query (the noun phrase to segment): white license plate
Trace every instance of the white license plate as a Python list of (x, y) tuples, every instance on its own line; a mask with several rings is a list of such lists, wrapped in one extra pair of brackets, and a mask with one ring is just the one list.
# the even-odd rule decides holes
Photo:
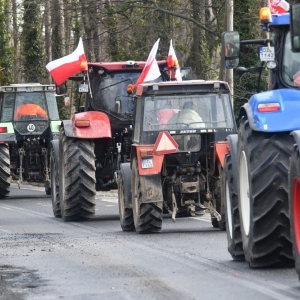
[(260, 60), (263, 61), (274, 61), (275, 59), (275, 51), (274, 47), (259, 47)]
[(143, 170), (145, 168), (153, 168), (153, 160), (151, 159), (146, 159), (142, 160), (142, 166)]
[(86, 84), (79, 84), (78, 87), (78, 92), (81, 93), (88, 93), (88, 85)]

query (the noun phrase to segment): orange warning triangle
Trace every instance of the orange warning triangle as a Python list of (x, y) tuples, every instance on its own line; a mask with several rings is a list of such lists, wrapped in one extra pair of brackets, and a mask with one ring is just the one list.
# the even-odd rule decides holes
[(153, 150), (157, 155), (161, 155), (170, 153), (174, 153), (177, 151), (178, 145), (171, 135), (170, 136), (169, 132), (160, 132), (154, 146)]

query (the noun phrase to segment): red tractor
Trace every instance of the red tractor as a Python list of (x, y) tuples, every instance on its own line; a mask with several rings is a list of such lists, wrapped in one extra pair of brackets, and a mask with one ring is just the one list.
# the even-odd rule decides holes
[[(51, 186), (53, 211), (55, 217), (61, 217), (66, 221), (93, 217), (95, 210), (95, 199), (96, 191), (102, 191), (117, 188), (115, 172), (119, 169), (120, 164), (130, 161), (132, 138), (132, 121), (136, 102), (132, 95), (127, 93), (127, 86), (136, 82), (145, 65), (145, 62), (126, 61), (125, 62), (88, 63), (88, 72), (89, 82), (83, 77), (73, 77), (69, 79), (81, 81), (78, 87), (79, 92), (86, 92), (85, 105), (78, 107), (78, 112), (69, 120), (62, 120), (59, 139), (52, 142), (50, 163), (51, 171)], [(158, 64), (161, 71), (161, 77), (157, 80), (164, 81), (169, 79), (166, 61), (159, 61)]]
[(133, 143), (131, 147), (130, 162), (123, 162), (118, 173), (118, 197), (121, 227), (125, 231), (134, 230), (138, 233), (157, 232), (161, 230), (163, 213), (170, 213), (174, 222), (176, 216), (197, 215), (202, 215), (206, 209), (210, 210), (212, 225), (217, 228), (224, 229), (225, 225), (221, 200), (221, 176), (224, 158), (229, 149), (227, 142), (224, 142), (228, 134), (236, 132), (236, 126), (232, 108), (229, 88), (227, 82), (213, 81), (193, 80), (180, 82), (166, 82), (143, 84), (139, 85), (136, 94), (133, 133)]

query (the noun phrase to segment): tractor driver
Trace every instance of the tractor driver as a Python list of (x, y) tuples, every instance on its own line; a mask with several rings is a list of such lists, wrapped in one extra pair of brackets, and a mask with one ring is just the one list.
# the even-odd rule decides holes
[(35, 116), (40, 117), (45, 119), (49, 118), (47, 116), (47, 112), (40, 106), (34, 103), (33, 102), (30, 98), (26, 97), (25, 96), (23, 103), (19, 106), (17, 108), (14, 117), (15, 120), (19, 120), (20, 119), (24, 116), (30, 116), (28, 117)]
[(184, 102), (183, 109), (169, 119), (168, 124), (167, 126), (174, 127), (171, 125), (177, 124), (181, 127), (182, 124), (187, 124), (187, 125), (191, 124), (191, 127), (196, 128), (201, 128), (205, 127), (205, 126), (202, 119), (199, 115), (195, 110), (194, 104), (192, 101)]

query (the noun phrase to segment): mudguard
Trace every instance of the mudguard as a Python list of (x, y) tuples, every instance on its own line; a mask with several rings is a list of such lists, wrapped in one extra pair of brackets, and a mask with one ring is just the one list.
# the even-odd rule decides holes
[(56, 159), (58, 163), (57, 166), (59, 166), (59, 141), (60, 140), (56, 139), (51, 141), (51, 145), (53, 149), (55, 158)]
[(233, 180), (236, 184), (238, 181), (238, 165), (237, 148), (238, 138), (238, 134), (231, 134), (225, 139), (227, 140), (229, 145), (232, 164), (232, 168)]
[[(78, 113), (73, 116), (71, 120), (66, 120), (62, 121), (62, 126), (64, 127), (65, 135), (69, 137), (80, 138), (84, 139), (103, 138), (112, 138), (111, 132), (111, 128), (110, 121), (108, 117), (105, 113), (93, 111), (89, 111), (87, 112)], [(86, 127), (80, 127), (76, 126), (76, 121), (89, 121), (90, 125)]]
[(131, 172), (130, 163), (122, 163), (120, 166), (120, 171), (122, 175), (124, 186), (124, 197), (125, 207), (128, 208), (132, 208), (132, 201), (131, 180)]
[[(249, 102), (242, 106), (240, 113), (240, 117), (246, 114), (248, 118), (251, 129), (256, 131), (269, 132), (278, 132), (291, 131), (295, 130), (300, 129), (300, 91), (295, 89), (279, 89), (270, 91), (262, 92), (254, 95), (250, 98)], [(278, 111), (268, 112), (258, 112), (258, 104), (267, 104), (269, 103), (279, 103), (280, 106)]]

